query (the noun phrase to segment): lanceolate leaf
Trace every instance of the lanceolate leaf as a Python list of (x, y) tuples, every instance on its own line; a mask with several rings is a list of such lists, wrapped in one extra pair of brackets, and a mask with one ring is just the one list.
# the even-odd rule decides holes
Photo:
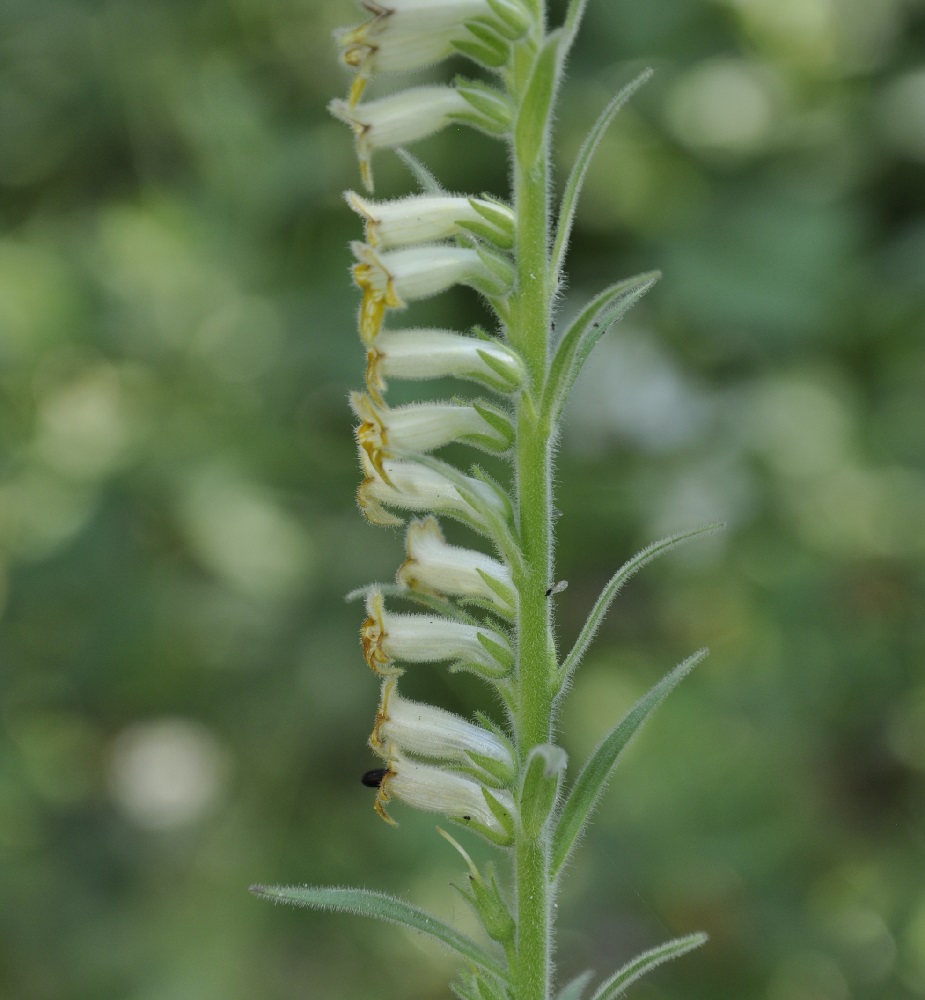
[(645, 694), (598, 746), (589, 758), (571, 789), (559, 815), (555, 828), (552, 857), (552, 874), (554, 878), (559, 875), (599, 800), (622, 752), (653, 711), (685, 676), (704, 659), (708, 651), (703, 648), (681, 663)]
[(563, 26), (569, 45), (577, 33), (587, 5), (587, 0), (570, 0)]
[(532, 74), (517, 112), (517, 119), (515, 127), (515, 143), (518, 167), (522, 170), (531, 170), (538, 158), (543, 147), (543, 140), (549, 125), (549, 119), (557, 81), (557, 69), (561, 36), (560, 32), (552, 32), (548, 37), (534, 64)]
[(589, 616), (575, 644), (563, 662), (559, 674), (560, 685), (564, 686), (571, 674), (576, 670), (592, 641), (610, 606), (625, 583), (640, 570), (658, 557), (687, 540), (721, 529), (724, 524), (717, 522), (704, 525), (666, 537), (647, 546), (628, 561), (617, 571), (604, 588)]
[(590, 1000), (613, 1000), (623, 994), (626, 988), (651, 970), (664, 963), (692, 951), (706, 942), (707, 934), (698, 933), (672, 940), (638, 955), (602, 984)]
[(506, 981), (507, 974), (500, 961), (472, 940), (424, 911), (396, 897), (387, 894), (354, 888), (296, 886), (252, 886), (250, 891), (273, 901), (310, 908), (360, 915), (402, 925), (436, 939), (490, 974)]
[(573, 321), (557, 345), (550, 369), (543, 400), (543, 409), (553, 421), (560, 416), (573, 384), (591, 351), (609, 327), (619, 320), (659, 279), (660, 272), (645, 272), (610, 286), (594, 298)]
[[(552, 257), (552, 274), (557, 277), (562, 269), (578, 200), (592, 156), (598, 147), (607, 129), (619, 111), (629, 99), (653, 74), (652, 69), (646, 69), (618, 92), (606, 106), (585, 139), (566, 183), (560, 208)], [(580, 18), (584, 5), (584, 0), (572, 0), (568, 17)]]

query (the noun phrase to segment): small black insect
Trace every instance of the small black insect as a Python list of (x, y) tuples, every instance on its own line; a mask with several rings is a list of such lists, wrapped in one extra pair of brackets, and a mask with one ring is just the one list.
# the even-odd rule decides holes
[(366, 772), (361, 776), (361, 781), (364, 786), (372, 788), (379, 788), (388, 773), (388, 768), (378, 768)]
[(545, 595), (547, 597), (560, 593), (566, 589), (568, 585), (567, 581), (563, 580), (558, 582), (546, 590)]

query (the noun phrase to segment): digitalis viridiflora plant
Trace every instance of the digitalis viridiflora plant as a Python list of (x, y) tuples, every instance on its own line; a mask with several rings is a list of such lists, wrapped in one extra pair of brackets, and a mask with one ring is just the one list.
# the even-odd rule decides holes
[[(565, 752), (556, 744), (555, 719), (572, 677), (617, 592), (634, 573), (660, 554), (716, 525), (700, 527), (656, 542), (625, 563), (604, 588), (573, 648), (563, 656), (557, 651), (550, 596), (554, 594), (552, 513), (553, 447), (566, 398), (597, 341), (656, 282), (655, 272), (612, 283), (587, 304), (555, 340), (553, 316), (577, 199), (592, 155), (619, 108), (650, 75), (645, 71), (614, 96), (588, 134), (554, 211), (550, 199), (551, 123), (563, 68), (584, 12), (585, 0), (570, 0), (563, 25), (549, 29), (544, 0), (361, 0), (368, 19), (336, 34), (341, 60), (355, 77), (347, 99), (331, 101), (330, 111), (353, 129), (363, 185), (372, 193), (374, 154), (397, 148), (422, 188), (418, 194), (383, 202), (350, 190), (344, 196), (363, 224), (365, 239), (353, 242), (353, 278), (362, 295), (357, 324), (367, 355), (365, 391), (351, 394), (363, 480), (358, 491), (359, 508), (373, 524), (406, 526), (406, 554), (394, 584), (365, 587), (366, 618), (361, 629), (363, 654), (382, 686), (370, 746), (382, 761), (362, 778), (375, 792), (375, 810), (391, 824), (393, 802), (436, 813), (492, 842), (506, 864), (503, 875), (490, 863), (479, 869), (449, 835), (468, 865), (468, 879), (458, 888), (484, 926), (484, 941), (472, 939), (402, 899), (364, 889), (256, 886), (254, 891), (278, 901), (381, 918), (435, 937), (465, 959), (453, 992), (465, 1000), (581, 1000), (592, 980), (589, 972), (554, 991), (554, 902), (560, 877), (627, 743), (668, 693), (706, 654), (701, 650), (670, 672), (628, 711), (570, 780)], [(474, 128), (498, 139), (514, 183), (510, 201), (444, 191), (426, 168), (400, 148), (452, 124)], [(493, 687), (507, 713), (502, 726), (479, 714), (473, 722), (401, 695), (401, 675), (422, 665), (474, 672)], [(494, 332), (392, 327), (393, 317), (411, 303), (461, 283), (479, 291), (494, 314)], [(367, 83), (376, 76), (416, 70), (454, 55), (467, 57), (481, 72), (480, 78), (416, 87), (364, 101)], [(705, 935), (691, 934), (652, 948), (597, 984), (590, 1000), (614, 999), (645, 972), (702, 944)], [(386, 400), (390, 379), (465, 379), (490, 395), (391, 407)], [(465, 472), (433, 456), (445, 445), (460, 442), (510, 459), (511, 482), (499, 484), (475, 466)], [(439, 521), (450, 517), (479, 534), (484, 548), (466, 549), (447, 543)], [(397, 602), (418, 606), (416, 612), (394, 610)]]

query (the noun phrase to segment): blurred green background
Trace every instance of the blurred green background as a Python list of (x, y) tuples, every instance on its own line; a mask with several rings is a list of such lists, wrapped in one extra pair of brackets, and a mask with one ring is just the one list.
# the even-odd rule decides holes
[[(463, 868), (428, 816), (397, 808), (398, 831), (378, 821), (358, 777), (374, 760), (365, 747), (378, 693), (356, 643), (361, 612), (341, 595), (373, 579), (390, 580), (401, 557), (401, 535), (365, 525), (353, 505), (357, 474), (345, 393), (363, 382), (347, 243), (360, 232), (340, 193), (359, 184), (349, 133), (326, 115), (325, 102), (347, 89), (330, 44), (331, 29), (361, 19), (348, 0), (3, 0), (0, 24), (0, 997), (16, 1000), (264, 1000), (446, 997), (452, 958), (395, 928), (269, 906), (246, 893), (250, 882), (347, 882), (396, 891), (468, 927), (464, 905), (447, 885)], [(920, 0), (592, 0), (558, 116), (557, 158), (561, 177), (602, 104), (644, 64), (657, 77), (617, 120), (593, 166), (579, 215), (564, 313), (610, 280), (659, 266), (666, 278), (598, 350), (569, 411), (559, 456), (559, 619), (566, 648), (604, 581), (632, 552), (669, 531), (721, 517), (728, 531), (664, 559), (626, 588), (580, 674), (563, 719), (563, 740), (576, 765), (631, 701), (691, 650), (708, 644), (714, 653), (661, 710), (623, 764), (561, 894), (560, 971), (609, 970), (634, 951), (697, 928), (711, 933), (710, 946), (633, 988), (633, 997), (697, 1000), (904, 1000), (925, 996), (925, 178), (925, 7)], [(451, 190), (506, 192), (502, 147), (453, 130), (415, 147)], [(466, 714), (486, 699), (476, 682), (421, 668), (406, 690)], [(412, 308), (406, 321), (466, 327), (485, 318), (476, 297), (462, 291)], [(411, 180), (393, 155), (377, 158), (378, 195), (408, 192)]]

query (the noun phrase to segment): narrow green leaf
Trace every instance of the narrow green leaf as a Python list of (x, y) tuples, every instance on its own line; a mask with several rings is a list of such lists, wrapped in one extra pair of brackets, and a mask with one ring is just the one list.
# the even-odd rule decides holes
[(398, 898), (388, 894), (353, 888), (296, 886), (251, 886), (251, 892), (276, 902), (316, 909), (359, 915), (402, 925), (436, 939), (493, 976), (507, 981), (507, 974), (500, 961), (471, 939), (424, 911)]
[(684, 677), (707, 656), (708, 650), (702, 649), (681, 663), (643, 696), (596, 748), (586, 763), (570, 791), (557, 820), (553, 839), (552, 872), (554, 878), (560, 874), (600, 798), (623, 751), (654, 710)]
[(518, 109), (514, 135), (515, 139), (516, 160), (519, 170), (530, 170), (536, 162), (543, 147), (545, 135), (549, 126), (549, 120), (557, 83), (561, 31), (555, 31), (548, 36), (533, 65), (533, 71)]
[(609, 286), (592, 299), (571, 323), (556, 346), (543, 395), (542, 405), (544, 413), (552, 420), (558, 419), (574, 383), (588, 355), (609, 326), (615, 322), (653, 286), (660, 276), (660, 271), (642, 273)]
[(404, 164), (412, 174), (423, 192), (432, 195), (439, 195), (444, 193), (444, 189), (436, 178), (421, 160), (402, 147), (395, 147), (395, 151)]
[(560, 685), (565, 685), (580, 663), (612, 603), (626, 582), (640, 570), (660, 556), (686, 541), (721, 529), (724, 525), (719, 521), (683, 531), (654, 542), (639, 552), (624, 564), (607, 583), (587, 619), (574, 645), (561, 665), (559, 673)]
[(703, 945), (708, 939), (707, 934), (696, 933), (684, 937), (672, 940), (638, 955), (598, 987), (591, 1000), (613, 1000), (623, 994), (627, 987), (661, 964), (679, 957)]
[(570, 0), (563, 25), (568, 44), (570, 46), (578, 32), (585, 9), (587, 5), (587, 0)]
[(592, 970), (586, 970), (566, 984), (559, 993), (557, 1000), (581, 1000), (585, 988), (593, 975)]
[[(629, 99), (653, 74), (652, 69), (646, 69), (620, 90), (606, 106), (586, 137), (570, 173), (564, 191), (558, 217), (552, 257), (552, 274), (558, 276), (562, 269), (579, 196), (592, 158), (606, 131), (618, 112)], [(575, 11), (575, 17), (579, 18), (586, 0), (572, 0), (569, 16)]]

